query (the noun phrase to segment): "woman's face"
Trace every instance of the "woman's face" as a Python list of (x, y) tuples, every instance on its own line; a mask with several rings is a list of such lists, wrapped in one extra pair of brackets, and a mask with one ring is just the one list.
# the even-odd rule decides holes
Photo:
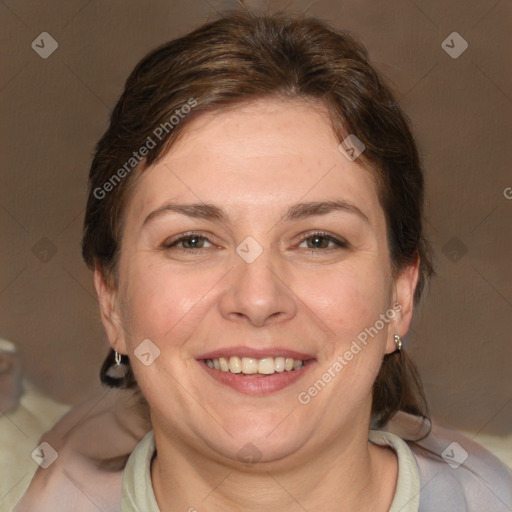
[[(372, 173), (340, 152), (326, 110), (320, 105), (267, 99), (228, 111), (199, 116), (185, 128), (183, 135), (159, 163), (145, 170), (126, 207), (117, 288), (108, 289), (97, 271), (95, 277), (108, 337), (113, 347), (129, 356), (138, 382), (150, 406), (154, 431), (179, 439), (203, 454), (223, 460), (247, 457), (264, 461), (305, 457), (339, 438), (340, 433), (360, 432), (366, 437), (370, 414), (372, 386), (385, 353), (394, 351), (393, 333), (406, 334), (410, 320), (417, 267), (406, 269), (397, 280), (392, 276), (384, 215)], [(271, 372), (262, 377), (222, 371), (228, 367), (239, 372), (237, 357), (245, 371)], [(285, 358), (306, 361), (301, 369), (287, 371)]]

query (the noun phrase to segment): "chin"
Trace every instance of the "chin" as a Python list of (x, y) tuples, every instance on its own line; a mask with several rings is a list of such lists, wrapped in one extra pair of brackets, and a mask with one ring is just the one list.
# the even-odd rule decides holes
[(256, 419), (252, 422), (237, 420), (224, 423), (225, 430), (218, 426), (214, 431), (198, 432), (198, 436), (203, 436), (206, 445), (223, 459), (223, 463), (226, 463), (226, 458), (236, 464), (243, 463), (248, 466), (258, 463), (270, 463), (282, 461), (297, 453), (298, 449), (305, 444), (310, 436), (303, 426), (295, 425), (291, 428), (283, 425), (283, 420), (287, 415), (281, 415), (277, 421), (275, 416)]

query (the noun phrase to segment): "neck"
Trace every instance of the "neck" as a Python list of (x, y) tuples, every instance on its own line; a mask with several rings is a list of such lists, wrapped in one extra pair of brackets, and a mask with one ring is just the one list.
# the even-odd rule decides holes
[(283, 459), (275, 462), (259, 463), (247, 468), (234, 467), (206, 457), (181, 441), (155, 428), (155, 437), (159, 452), (152, 465), (152, 484), (161, 512), (217, 510), (241, 510), (249, 512), (260, 512), (277, 509), (283, 512), (305, 510), (331, 510), (356, 512), (371, 510), (375, 512), (388, 511), (394, 495), (398, 471), (397, 457), (391, 449), (374, 445), (368, 442), (367, 429), (357, 430), (362, 434), (352, 435), (340, 433), (321, 450), (314, 450), (314, 456), (296, 453), (287, 461)]

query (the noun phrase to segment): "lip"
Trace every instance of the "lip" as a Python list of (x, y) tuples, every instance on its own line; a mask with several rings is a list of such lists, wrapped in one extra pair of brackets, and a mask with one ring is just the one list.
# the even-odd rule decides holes
[(225, 372), (208, 367), (205, 360), (197, 361), (200, 365), (213, 379), (222, 384), (227, 386), (240, 393), (254, 396), (271, 394), (282, 390), (298, 381), (316, 365), (316, 359), (308, 359), (300, 369), (296, 370), (281, 372), (262, 377), (256, 377), (251, 375), (243, 376), (229, 372)]
[(240, 346), (236, 346), (234, 347), (226, 347), (202, 354), (196, 357), (197, 361), (208, 359), (216, 359), (220, 357), (245, 357), (257, 359), (262, 359), (266, 357), (276, 357), (281, 356), (304, 361), (315, 359), (313, 355), (303, 353), (283, 348), (276, 347), (260, 348), (255, 348)]

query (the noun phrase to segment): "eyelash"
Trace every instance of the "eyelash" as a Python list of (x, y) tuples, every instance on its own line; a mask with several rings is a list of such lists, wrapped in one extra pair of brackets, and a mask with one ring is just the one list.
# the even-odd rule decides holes
[[(349, 244), (345, 241), (334, 237), (328, 233), (323, 231), (316, 231), (304, 237), (298, 242), (300, 244), (305, 241), (316, 237), (323, 238), (335, 244), (337, 247), (326, 248), (322, 249), (314, 248), (309, 248), (307, 249), (316, 252), (320, 250), (326, 251), (340, 249), (345, 249), (349, 247)], [(180, 248), (176, 246), (182, 242), (194, 237), (210, 242), (207, 237), (195, 232), (189, 232), (180, 236), (176, 239), (169, 243), (164, 242), (163, 249), (177, 248), (182, 251), (189, 252), (198, 252), (205, 248)]]

